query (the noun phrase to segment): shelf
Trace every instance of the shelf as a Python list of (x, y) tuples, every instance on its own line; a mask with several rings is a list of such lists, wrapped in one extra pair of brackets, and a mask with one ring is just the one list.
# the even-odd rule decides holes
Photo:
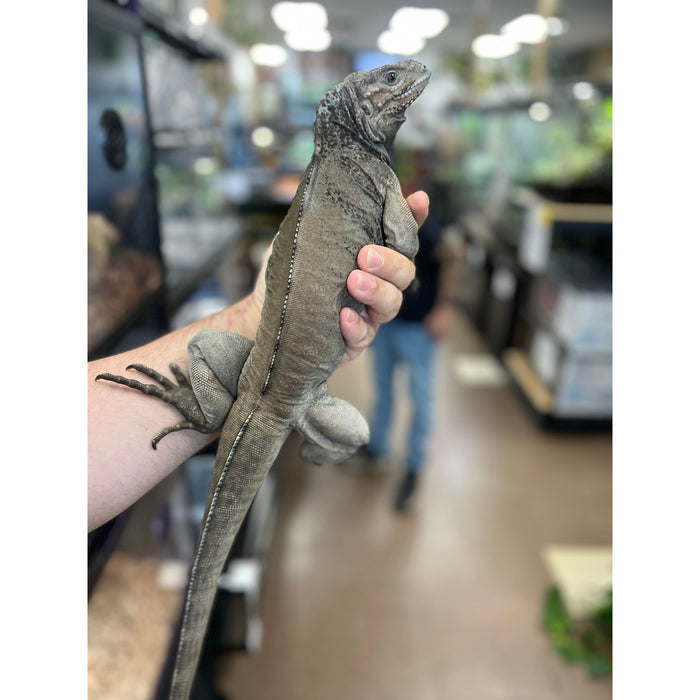
[(556, 415), (555, 395), (540, 379), (533, 368), (526, 354), (521, 350), (514, 348), (509, 348), (503, 352), (502, 361), (515, 385), (531, 410), (537, 420), (542, 426), (562, 430), (610, 430), (612, 426), (612, 418), (603, 416)]
[(565, 338), (555, 329), (550, 321), (546, 321), (538, 317), (532, 310), (519, 306), (515, 312), (519, 320), (531, 328), (533, 332), (537, 331), (541, 331), (547, 334), (556, 344), (560, 348), (562, 353), (569, 354), (584, 355), (590, 357), (609, 357), (612, 353), (612, 349), (604, 349), (599, 347), (591, 348), (572, 346), (571, 341)]
[(168, 151), (184, 149), (196, 149), (207, 148), (220, 145), (222, 141), (222, 135), (220, 129), (216, 128), (207, 129), (203, 128), (197, 130), (187, 131), (174, 129), (170, 130), (163, 129), (154, 132), (153, 137), (153, 143), (155, 148), (160, 151)]
[(110, 354), (118, 344), (128, 333), (142, 322), (151, 314), (159, 314), (162, 309), (162, 304), (165, 297), (165, 286), (160, 282), (157, 287), (149, 291), (138, 299), (124, 315), (118, 319), (100, 336), (95, 336), (94, 341), (88, 345), (88, 360), (100, 358)]
[(245, 232), (245, 228), (238, 219), (230, 217), (208, 218), (167, 217), (162, 220), (162, 249), (166, 270), (166, 308), (169, 315), (175, 312), (198, 287), (200, 283), (212, 274), (226, 257), (230, 253), (240, 244)]
[(515, 188), (511, 198), (513, 202), (526, 208), (537, 206), (545, 208), (548, 217), (553, 221), (573, 223), (613, 223), (613, 204), (585, 203), (572, 203), (555, 201), (543, 197), (530, 188)]
[(511, 348), (503, 352), (503, 360), (512, 377), (531, 405), (538, 413), (545, 415), (551, 415), (554, 404), (554, 395), (538, 377), (524, 352)]
[(155, 558), (138, 558), (116, 551), (108, 561), (88, 605), (88, 689), (90, 697), (127, 697), (136, 700), (151, 700), (158, 683), (182, 602), (183, 593), (181, 589), (164, 585), (164, 563)]
[(196, 60), (227, 60), (224, 52), (214, 46), (208, 44), (200, 39), (195, 39), (189, 35), (186, 28), (179, 22), (173, 19), (159, 15), (146, 7), (142, 6), (139, 9), (139, 15), (147, 28), (157, 33), (163, 42), (180, 51), (190, 58)]
[(612, 223), (613, 219), (612, 205), (598, 204), (562, 203), (549, 200), (541, 200), (541, 204), (546, 207), (549, 211), (553, 220), (575, 223)]

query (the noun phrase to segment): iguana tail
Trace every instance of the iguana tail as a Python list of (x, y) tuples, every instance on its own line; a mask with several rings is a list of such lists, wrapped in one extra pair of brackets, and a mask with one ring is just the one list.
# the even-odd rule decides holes
[(234, 406), (237, 430), (225, 431), (219, 446), (207, 504), (193, 563), (186, 598), (170, 696), (171, 700), (187, 700), (190, 694), (217, 589), (218, 581), (238, 531), (254, 497), (292, 429), (296, 429), (305, 437), (300, 454), (305, 460), (319, 464), (344, 461), (369, 439), (369, 430), (363, 417), (353, 406), (341, 399), (329, 397), (325, 382), (309, 395), (306, 402), (284, 421), (259, 403), (253, 404), (240, 395)]
[(219, 579), (238, 531), (255, 496), (290, 431), (270, 424), (256, 406), (248, 407), (239, 399), (234, 406), (238, 420), (233, 424), (239, 426), (238, 431), (230, 431), (228, 440), (222, 435), (217, 455), (208, 499), (192, 566), (186, 596), (177, 652), (170, 693), (171, 700), (185, 700), (189, 698), (217, 589)]

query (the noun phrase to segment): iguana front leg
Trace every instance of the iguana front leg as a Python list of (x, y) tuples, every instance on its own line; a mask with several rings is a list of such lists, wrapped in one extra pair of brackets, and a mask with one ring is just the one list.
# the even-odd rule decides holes
[(159, 372), (142, 364), (131, 364), (125, 369), (133, 369), (155, 380), (159, 385), (144, 383), (138, 380), (109, 373), (100, 374), (96, 378), (120, 384), (158, 398), (177, 408), (186, 420), (163, 429), (151, 439), (154, 450), (162, 438), (173, 432), (190, 429), (203, 433), (215, 433), (223, 424), (238, 393), (238, 381), (254, 342), (240, 335), (214, 329), (207, 329), (195, 335), (188, 344), (189, 380), (175, 362), (169, 365), (177, 383), (173, 382)]
[(163, 437), (173, 432), (188, 429), (193, 429), (203, 433), (211, 433), (218, 429), (220, 424), (208, 421), (200, 407), (189, 381), (177, 364), (171, 363), (169, 367), (176, 378), (177, 384), (155, 370), (144, 365), (138, 364), (127, 365), (126, 370), (134, 369), (158, 382), (160, 386), (152, 384), (146, 384), (138, 380), (109, 373), (100, 374), (95, 378), (120, 384), (165, 401), (178, 409), (186, 420), (166, 428), (153, 437), (151, 444), (154, 449)]
[(403, 254), (413, 262), (418, 251), (418, 225), (412, 212), (401, 191), (398, 180), (395, 176), (390, 182), (386, 192), (382, 225), (385, 245)]

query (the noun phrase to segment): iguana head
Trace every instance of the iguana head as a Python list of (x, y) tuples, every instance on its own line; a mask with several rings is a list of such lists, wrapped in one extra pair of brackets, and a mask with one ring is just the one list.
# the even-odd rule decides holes
[(392, 144), (399, 128), (405, 120), (405, 111), (422, 93), (432, 74), (426, 66), (416, 60), (405, 60), (368, 71), (358, 71), (347, 76), (344, 81), (327, 92), (322, 99), (317, 112), (316, 129), (317, 143), (330, 134), (322, 132), (341, 129), (337, 136), (359, 140), (369, 147), (384, 153)]

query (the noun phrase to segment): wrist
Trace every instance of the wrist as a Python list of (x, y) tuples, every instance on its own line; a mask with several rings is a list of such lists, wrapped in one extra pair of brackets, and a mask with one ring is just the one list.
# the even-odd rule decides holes
[(209, 328), (214, 328), (236, 333), (252, 340), (255, 339), (261, 316), (261, 311), (253, 292), (233, 304), (211, 315), (190, 324), (185, 328), (189, 340), (200, 331)]

